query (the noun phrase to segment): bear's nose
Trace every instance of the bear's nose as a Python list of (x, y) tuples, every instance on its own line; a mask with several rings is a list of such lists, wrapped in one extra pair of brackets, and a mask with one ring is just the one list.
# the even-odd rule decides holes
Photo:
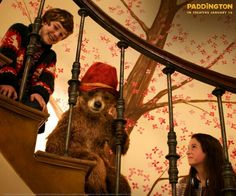
[(101, 108), (102, 104), (100, 101), (95, 101), (94, 103), (94, 107), (99, 108)]

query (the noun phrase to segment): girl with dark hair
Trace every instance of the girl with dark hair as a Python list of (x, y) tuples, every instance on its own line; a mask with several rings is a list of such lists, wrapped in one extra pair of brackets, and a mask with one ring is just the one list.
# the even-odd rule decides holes
[(198, 133), (192, 135), (188, 148), (187, 152), (187, 156), (190, 167), (189, 176), (185, 177), (179, 182), (178, 191), (177, 190), (179, 196), (218, 196), (223, 195), (221, 191), (223, 187), (222, 168), (224, 159), (223, 154), (223, 149), (219, 141), (215, 138), (207, 134)]

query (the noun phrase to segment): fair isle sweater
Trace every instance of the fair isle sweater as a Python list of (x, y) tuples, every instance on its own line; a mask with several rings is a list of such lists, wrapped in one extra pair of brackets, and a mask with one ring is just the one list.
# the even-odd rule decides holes
[[(30, 34), (32, 30), (32, 25), (28, 26), (28, 27), (20, 23), (16, 23), (11, 26), (6, 33), (1, 41), (0, 46), (0, 52), (4, 55), (13, 60), (12, 64), (7, 64), (0, 67), (0, 84), (10, 85), (14, 87), (18, 93), (20, 87), (23, 74), (24, 70), (24, 66), (26, 59), (26, 52), (28, 44), (29, 44)], [(40, 94), (44, 99), (47, 104), (49, 97), (53, 92), (54, 88), (55, 71), (56, 61), (56, 53), (51, 49), (51, 45), (45, 45), (40, 41), (36, 44), (37, 46), (35, 52), (34, 52), (29, 72), (27, 79), (26, 87), (27, 95), (32, 95), (30, 94), (36, 93)]]

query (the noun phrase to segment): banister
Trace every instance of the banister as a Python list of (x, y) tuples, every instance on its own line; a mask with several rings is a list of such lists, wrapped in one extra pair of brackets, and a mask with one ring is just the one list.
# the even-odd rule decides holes
[(160, 63), (164, 65), (169, 65), (175, 68), (175, 70), (185, 75), (200, 81), (206, 83), (215, 87), (221, 88), (232, 93), (236, 93), (236, 78), (228, 76), (212, 70), (207, 69), (191, 62), (183, 59), (162, 49), (158, 48), (139, 37), (130, 31), (113, 19), (99, 8), (96, 4), (91, 1), (93, 0), (72, 0), (80, 7), (86, 9), (90, 17), (97, 23), (114, 36), (120, 40), (127, 42), (128, 45), (139, 52), (154, 60), (155, 61)]

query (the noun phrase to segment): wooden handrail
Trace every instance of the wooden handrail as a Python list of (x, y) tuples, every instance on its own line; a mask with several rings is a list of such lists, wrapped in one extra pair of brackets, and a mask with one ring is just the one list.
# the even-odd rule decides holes
[(99, 8), (96, 4), (91, 1), (93, 0), (73, 0), (78, 6), (87, 10), (89, 16), (102, 27), (113, 35), (120, 40), (127, 42), (128, 45), (139, 52), (160, 63), (164, 65), (169, 65), (175, 68), (175, 70), (185, 75), (215, 87), (221, 88), (227, 91), (231, 92), (236, 93), (236, 78), (225, 75), (215, 71), (210, 70), (188, 61), (181, 58), (162, 49), (158, 48), (142, 39), (130, 31), (113, 19)]

